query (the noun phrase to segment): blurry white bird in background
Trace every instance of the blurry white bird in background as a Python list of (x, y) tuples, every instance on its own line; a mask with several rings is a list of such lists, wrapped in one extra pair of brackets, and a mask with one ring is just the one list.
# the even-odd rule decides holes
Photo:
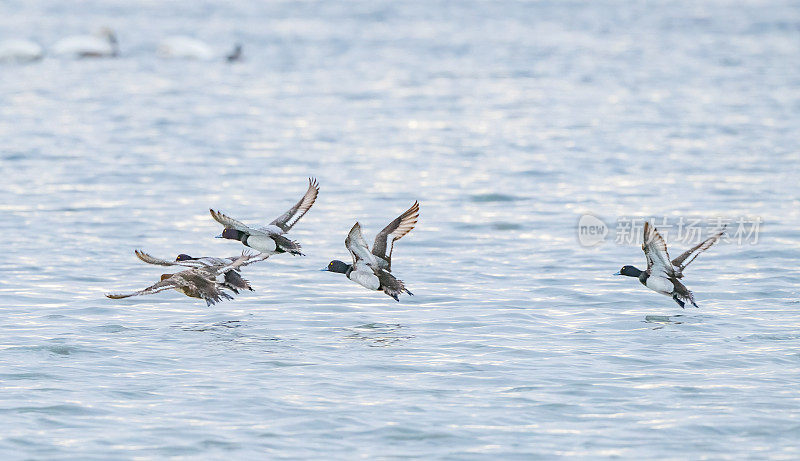
[[(162, 40), (157, 47), (157, 55), (162, 58), (181, 59), (204, 60), (211, 60), (221, 58), (218, 54), (213, 51), (207, 44), (197, 39), (186, 36), (171, 36)], [(226, 59), (230, 62), (241, 59), (241, 45), (237, 44), (232, 52), (227, 55)]]
[(201, 60), (210, 60), (214, 58), (214, 53), (210, 47), (200, 40), (185, 36), (171, 36), (162, 40), (159, 44), (157, 50), (158, 56), (164, 58), (192, 59)]
[(0, 62), (15, 62), (19, 63), (36, 61), (43, 57), (43, 49), (38, 43), (24, 39), (12, 39), (0, 42)]
[(79, 58), (92, 57), (115, 57), (119, 54), (118, 42), (116, 36), (112, 30), (107, 28), (103, 28), (94, 35), (83, 35), (67, 37), (59, 41), (54, 45), (52, 50), (53, 54), (64, 57), (75, 57)]

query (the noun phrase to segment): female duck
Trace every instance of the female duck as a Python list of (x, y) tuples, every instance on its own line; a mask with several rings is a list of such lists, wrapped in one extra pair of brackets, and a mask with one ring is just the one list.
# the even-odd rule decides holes
[(302, 218), (315, 202), (319, 191), (318, 182), (313, 178), (309, 178), (309, 186), (303, 197), (291, 208), (268, 225), (260, 228), (253, 228), (210, 208), (211, 216), (226, 228), (217, 238), (237, 240), (243, 244), (260, 252), (267, 256), (287, 252), (294, 255), (302, 255), (300, 244), (291, 240), (284, 235)]
[[(224, 258), (210, 257), (192, 257), (186, 254), (179, 254), (174, 262), (152, 256), (139, 250), (135, 250), (136, 256), (141, 260), (149, 264), (164, 266), (180, 266), (194, 268), (210, 268), (228, 265), (233, 263), (239, 258), (235, 257)], [(254, 291), (247, 280), (241, 277), (240, 272), (240, 268), (253, 263), (265, 260), (269, 256), (259, 255), (241, 264), (236, 268), (231, 269), (224, 272), (224, 281), (221, 283), (224, 288), (238, 294), (240, 289)]]
[(665, 241), (654, 226), (651, 226), (649, 222), (645, 222), (642, 249), (645, 254), (648, 266), (646, 270), (642, 271), (635, 267), (627, 265), (622, 267), (619, 272), (613, 275), (621, 275), (635, 277), (645, 286), (658, 293), (672, 297), (679, 306), (684, 308), (686, 302), (690, 302), (693, 306), (698, 307), (693, 298), (693, 293), (689, 290), (679, 281), (683, 276), (683, 270), (701, 253), (712, 246), (725, 233), (725, 225), (713, 235), (674, 259), (670, 260)]
[(196, 267), (172, 274), (163, 274), (160, 281), (142, 290), (126, 294), (105, 294), (112, 299), (120, 299), (135, 296), (153, 294), (170, 289), (174, 289), (187, 296), (202, 299), (210, 306), (222, 300), (229, 300), (234, 298), (221, 290), (225, 287), (225, 281), (218, 279), (220, 275), (232, 270), (236, 270), (254, 256), (244, 253), (233, 262), (227, 262), (223, 265), (215, 265), (203, 267)]

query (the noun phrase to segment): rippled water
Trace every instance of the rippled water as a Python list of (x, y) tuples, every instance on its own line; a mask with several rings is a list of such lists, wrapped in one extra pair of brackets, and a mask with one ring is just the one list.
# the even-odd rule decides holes
[[(800, 121), (800, 10), (795, 2), (345, 2), (11, 2), (0, 4), (0, 38), (32, 37), (47, 47), (63, 36), (111, 25), (119, 36), (123, 56), (114, 60), (74, 61), (49, 57), (31, 65), (0, 65), (0, 232), (4, 237), (0, 285), (0, 384), (0, 449), (3, 459), (246, 458), (369, 458), (480, 459), (587, 458), (670, 459), (743, 457), (785, 459), (800, 458), (800, 306), (798, 302)], [(246, 271), (257, 291), (211, 308), (174, 292), (118, 301), (103, 298), (105, 292), (144, 288), (163, 271), (140, 263), (132, 253), (138, 247), (165, 258), (179, 254), (234, 256), (242, 247), (212, 238), (220, 229), (206, 211), (213, 206), (251, 223), (267, 223), (298, 199), (309, 175), (321, 180), (318, 203), (293, 231), (308, 257), (277, 256)], [(686, 280), (702, 308), (684, 310), (634, 281), (610, 276), (624, 264), (645, 265), (638, 246), (608, 243), (589, 249), (578, 245), (576, 224), (585, 212), (611, 223), (622, 216), (762, 218), (758, 244), (718, 244), (689, 267)], [(346, 259), (344, 235), (356, 219), (370, 236), (416, 200), (422, 203), (420, 223), (396, 246), (394, 271), (417, 296), (394, 300), (317, 269), (333, 258)], [(247, 60), (238, 64), (160, 60), (152, 53), (159, 38), (183, 33), (204, 39), (221, 54), (240, 40)], [(687, 245), (668, 239), (674, 256)]]

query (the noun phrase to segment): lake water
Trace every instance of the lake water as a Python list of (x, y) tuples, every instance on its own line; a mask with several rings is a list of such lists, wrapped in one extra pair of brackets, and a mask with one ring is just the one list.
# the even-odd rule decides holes
[[(293, 2), (170, 2), (140, 1), (35, 2), (12, 0), (0, 4), (0, 39), (26, 37), (49, 47), (60, 38), (109, 26), (119, 35), (122, 57), (104, 60), (45, 59), (32, 65), (0, 65), (0, 232), (4, 237), (0, 285), (0, 453), (3, 459), (400, 459), (707, 459), (800, 457), (800, 135), (800, 7), (792, 1), (534, 2), (429, 1)], [(318, 178), (322, 187), (317, 203), (292, 231), (308, 256), (279, 255), (244, 271), (257, 291), (211, 307), (173, 291), (115, 302), (103, 294), (147, 287), (164, 271), (134, 258), (137, 247), (167, 259), (179, 254), (233, 256), (242, 245), (213, 238), (221, 229), (207, 214), (211, 206), (254, 225), (269, 222), (303, 195), (309, 175)], [(719, 243), (685, 271), (701, 309), (684, 309), (630, 279), (612, 276), (623, 264), (646, 265), (638, 244), (614, 242), (623, 218), (761, 220), (756, 241)], [(393, 270), (416, 295), (395, 301), (321, 269), (332, 259), (347, 259), (345, 233), (359, 219), (368, 239), (417, 199), (422, 204), (419, 225), (395, 247)], [(153, 52), (161, 38), (179, 33), (203, 39), (222, 56), (237, 41), (244, 45), (244, 62), (161, 60)], [(606, 242), (589, 249), (578, 242), (577, 220), (588, 213), (609, 226)], [(672, 256), (689, 246), (668, 234)]]

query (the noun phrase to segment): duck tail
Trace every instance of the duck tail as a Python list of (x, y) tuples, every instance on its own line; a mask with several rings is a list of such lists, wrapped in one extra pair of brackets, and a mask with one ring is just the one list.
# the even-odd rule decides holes
[(685, 308), (685, 303), (681, 300), (679, 299), (677, 294), (675, 294), (673, 295), (673, 299), (681, 308)]
[(280, 235), (274, 236), (271, 237), (275, 240), (277, 249), (297, 256), (305, 256), (301, 251), (301, 245), (297, 242), (289, 239), (284, 236)]
[(696, 303), (693, 296), (693, 292), (692, 291), (688, 291), (688, 295), (684, 298), (688, 301), (696, 308), (700, 308), (699, 307)]
[(383, 291), (394, 299), (399, 302), (399, 295), (405, 292), (411, 295), (413, 295), (405, 286), (403, 282), (384, 270), (379, 270), (376, 274), (379, 278)]
[(225, 273), (225, 283), (234, 293), (238, 294), (238, 289), (243, 289), (247, 290), (254, 291), (251, 286), (247, 279), (242, 278), (240, 274), (232, 270)]

